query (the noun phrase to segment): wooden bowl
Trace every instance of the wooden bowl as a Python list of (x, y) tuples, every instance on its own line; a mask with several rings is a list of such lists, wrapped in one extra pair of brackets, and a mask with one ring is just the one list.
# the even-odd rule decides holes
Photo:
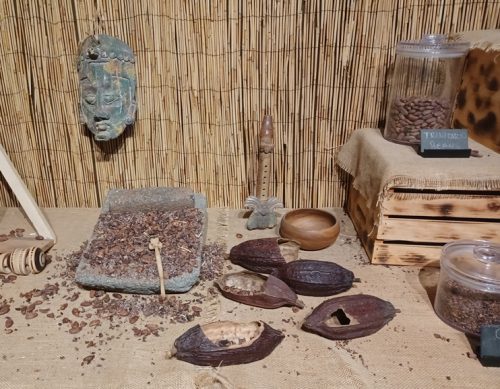
[(289, 212), (282, 217), (279, 233), (282, 237), (297, 241), (300, 245), (300, 248), (304, 250), (319, 250), (327, 247), (334, 243), (338, 236), (340, 231), (339, 224), (335, 216), (328, 212), (317, 209), (298, 209)]

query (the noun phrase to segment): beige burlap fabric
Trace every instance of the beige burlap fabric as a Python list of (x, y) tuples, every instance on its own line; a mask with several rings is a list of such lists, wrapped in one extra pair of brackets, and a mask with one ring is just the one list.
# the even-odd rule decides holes
[[(112, 327), (108, 321), (95, 328), (86, 327), (77, 335), (68, 334), (68, 325), (59, 325), (63, 316), (71, 317), (71, 310), (89, 297), (89, 292), (75, 288), (72, 292), (79, 291), (81, 296), (69, 305), (62, 317), (58, 314), (60, 305), (67, 301), (61, 292), (51, 300), (51, 311), (56, 312), (56, 319), (51, 319), (42, 314), (28, 321), (15, 308), (23, 304), (20, 294), (48, 283), (62, 282), (56, 278), (55, 263), (50, 264), (41, 274), (18, 278), (14, 284), (4, 284), (0, 290), (1, 298), (11, 301), (11, 312), (0, 317), (0, 388), (249, 388), (323, 389), (338, 388), (494, 388), (500, 381), (500, 369), (482, 367), (471, 351), (467, 337), (437, 319), (430, 300), (436, 283), (437, 269), (401, 268), (369, 265), (349, 220), (340, 209), (329, 209), (341, 219), (341, 235), (332, 247), (316, 252), (302, 252), (300, 257), (334, 261), (352, 270), (362, 281), (343, 294), (372, 294), (390, 301), (401, 311), (392, 321), (375, 335), (346, 342), (335, 342), (301, 330), (300, 325), (313, 308), (326, 299), (317, 297), (301, 297), (306, 308), (295, 313), (288, 307), (270, 310), (249, 307), (220, 297), (203, 305), (202, 316), (191, 323), (177, 324), (151, 317), (141, 319), (134, 325), (117, 321)], [(166, 354), (177, 337), (193, 325), (219, 319), (246, 321), (260, 319), (285, 333), (285, 339), (266, 359), (246, 365), (224, 367), (217, 369), (199, 367), (174, 359), (167, 359)], [(58, 236), (58, 243), (51, 254), (58, 254), (78, 248), (90, 235), (98, 215), (97, 209), (50, 209), (46, 213)], [(228, 247), (247, 239), (274, 235), (274, 230), (247, 232), (242, 210), (210, 209), (208, 239), (225, 241)], [(1, 233), (17, 227), (29, 229), (29, 225), (17, 209), (0, 210)], [(143, 328), (146, 323), (162, 323), (166, 328), (159, 337), (149, 336), (144, 340), (133, 335), (132, 326)], [(4, 324), (6, 315), (14, 320), (11, 334), (5, 333)], [(200, 284), (187, 294), (206, 293), (208, 285)], [(87, 365), (83, 359), (94, 351), (96, 357)], [(90, 347), (88, 341), (95, 341), (96, 346)], [(240, 269), (233, 264), (231, 272)]]
[(383, 199), (387, 191), (393, 188), (429, 189), (441, 191), (446, 190), (500, 190), (500, 155), (476, 142), (469, 139), (469, 148), (479, 151), (482, 157), (460, 158), (422, 158), (412, 147), (394, 143), (386, 140), (379, 129), (366, 128), (354, 131), (347, 143), (343, 146), (338, 155), (337, 162), (339, 166), (353, 177), (353, 187), (357, 189), (367, 201), (367, 205), (372, 208)]
[(487, 51), (494, 50), (500, 50), (500, 28), (495, 30), (480, 30), (461, 32), (452, 35), (453, 38), (469, 42), (471, 43), (471, 49), (477, 48)]

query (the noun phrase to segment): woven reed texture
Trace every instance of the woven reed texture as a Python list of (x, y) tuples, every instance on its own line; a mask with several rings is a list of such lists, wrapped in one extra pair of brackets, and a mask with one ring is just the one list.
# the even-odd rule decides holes
[[(343, 205), (348, 177), (335, 166), (336, 152), (357, 127), (382, 127), (387, 102), (390, 68), (394, 61), (394, 47), (399, 40), (420, 38), (424, 33), (448, 33), (474, 29), (500, 28), (500, 1), (494, 1), (302, 1), (208, 1), (0, 0), (0, 140), (22, 177), (40, 205), (51, 207), (99, 207), (109, 188), (132, 188), (152, 186), (187, 186), (207, 195), (210, 206), (242, 207), (245, 198), (255, 191), (259, 127), (264, 114), (272, 114), (275, 130), (275, 145), (271, 193), (283, 199), (286, 207), (327, 207)], [(127, 42), (135, 50), (138, 81), (138, 111), (135, 127), (117, 140), (97, 144), (79, 122), (77, 56), (79, 44), (90, 34), (110, 34)], [(16, 206), (16, 200), (3, 180), (0, 189), (0, 206)]]

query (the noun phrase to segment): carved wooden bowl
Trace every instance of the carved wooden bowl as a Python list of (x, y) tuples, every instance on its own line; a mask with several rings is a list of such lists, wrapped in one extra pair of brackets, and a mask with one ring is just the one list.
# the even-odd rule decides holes
[(289, 212), (282, 217), (279, 233), (282, 237), (297, 241), (300, 245), (300, 248), (304, 250), (319, 250), (328, 247), (336, 241), (340, 231), (340, 226), (335, 216), (329, 212), (317, 209), (309, 209), (307, 208), (294, 210)]

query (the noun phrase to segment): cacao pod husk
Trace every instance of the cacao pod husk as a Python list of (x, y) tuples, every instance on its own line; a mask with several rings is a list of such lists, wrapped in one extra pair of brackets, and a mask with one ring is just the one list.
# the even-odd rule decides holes
[(286, 283), (292, 290), (301, 295), (316, 296), (328, 296), (343, 292), (351, 288), (354, 280), (354, 274), (349, 270), (335, 263), (331, 262), (316, 260), (298, 260), (286, 264), (275, 270), (272, 274)]
[(265, 308), (272, 309), (287, 305), (296, 306), (303, 309), (304, 304), (299, 300), (295, 292), (288, 287), (283, 281), (271, 275), (265, 275), (243, 271), (245, 272), (240, 272), (227, 274), (215, 281), (222, 294), (227, 298), (249, 305)]
[(391, 303), (374, 296), (368, 295), (360, 294), (358, 295), (343, 296), (330, 299), (322, 303), (311, 312), (302, 325), (302, 329), (309, 332), (315, 333), (326, 338), (334, 340), (342, 340), (362, 337), (370, 335), (378, 331), (391, 320), (393, 319), (397, 311)]
[(222, 321), (205, 324), (201, 326), (197, 325), (187, 331), (175, 340), (170, 356), (197, 365), (214, 367), (248, 363), (263, 359), (268, 356), (283, 339), (284, 335), (279, 331), (274, 329), (262, 321), (255, 321), (248, 323), (240, 323), (228, 321)]
[(285, 264), (298, 258), (299, 248), (299, 244), (295, 241), (278, 237), (272, 238), (265, 238), (248, 240), (237, 245), (231, 248), (229, 257), (232, 262), (254, 272), (263, 273), (270, 273), (275, 269)]

